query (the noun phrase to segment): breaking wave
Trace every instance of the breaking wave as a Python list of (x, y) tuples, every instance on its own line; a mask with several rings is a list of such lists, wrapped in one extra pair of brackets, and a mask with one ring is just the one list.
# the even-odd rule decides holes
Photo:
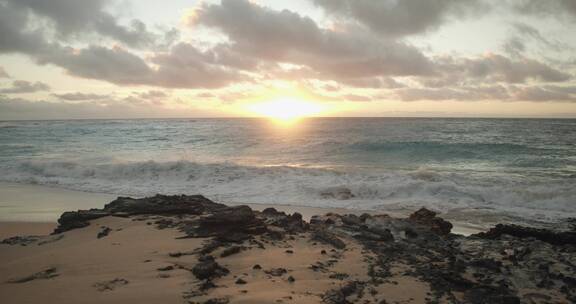
[(84, 191), (143, 196), (157, 193), (170, 194), (203, 194), (215, 200), (230, 203), (281, 204), (317, 207), (331, 207), (355, 209), (390, 210), (412, 209), (424, 206), (445, 212), (453, 212), (457, 210), (478, 210), (506, 212), (531, 219), (546, 220), (575, 216), (576, 188), (572, 187), (575, 179), (551, 179), (544, 183), (541, 179), (515, 178), (511, 176), (470, 172), (445, 172), (426, 169), (384, 172), (345, 172), (329, 169), (281, 166), (249, 166), (230, 163), (201, 163), (186, 161), (158, 162), (154, 161), (94, 164), (84, 162), (42, 161), (23, 161), (4, 166), (0, 180), (4, 181), (50, 185)]

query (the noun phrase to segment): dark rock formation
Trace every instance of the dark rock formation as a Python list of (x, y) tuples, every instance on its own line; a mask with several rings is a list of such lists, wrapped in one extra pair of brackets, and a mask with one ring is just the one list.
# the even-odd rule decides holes
[(121, 278), (117, 278), (110, 281), (99, 282), (93, 285), (98, 291), (111, 291), (121, 286), (127, 285), (129, 282), (128, 280)]
[(312, 235), (312, 239), (321, 242), (331, 245), (338, 249), (343, 249), (347, 246), (346, 245), (343, 241), (334, 234), (324, 229), (318, 229), (320, 230), (315, 230)]
[(557, 232), (545, 229), (541, 229), (511, 225), (498, 224), (493, 228), (486, 232), (476, 234), (477, 237), (488, 239), (497, 239), (503, 235), (507, 235), (519, 238), (532, 238), (555, 245), (576, 245), (576, 232), (569, 231)]
[(421, 225), (428, 226), (434, 232), (440, 235), (445, 235), (449, 234), (453, 226), (450, 222), (444, 220), (436, 216), (436, 213), (425, 208), (421, 208), (421, 209), (417, 211), (410, 215), (409, 220), (410, 220)]
[(108, 235), (111, 231), (112, 230), (108, 227), (104, 227), (106, 226), (102, 227), (101, 226), (101, 230), (97, 235), (97, 237), (98, 239), (108, 236)]
[(361, 283), (354, 281), (350, 281), (352, 282), (348, 282), (339, 288), (330, 290), (323, 295), (322, 298), (323, 302), (329, 304), (348, 304), (350, 303), (347, 298), (357, 292), (363, 287)]
[(204, 256), (199, 259), (199, 263), (193, 267), (192, 272), (198, 279), (203, 280), (209, 280), (227, 275), (229, 273), (228, 269), (220, 265), (216, 262), (212, 256)]
[(7, 283), (24, 283), (40, 279), (51, 279), (56, 277), (59, 276), (59, 275), (56, 268), (52, 267), (34, 274), (21, 278), (7, 281)]
[(13, 237), (7, 238), (1, 241), (0, 244), (26, 246), (36, 242), (41, 238), (38, 236), (15, 236)]
[(186, 196), (187, 195), (175, 196), (155, 195), (157, 196), (139, 199), (135, 199), (126, 197), (120, 197), (108, 204), (102, 209), (81, 210), (77, 211), (63, 213), (58, 221), (59, 225), (53, 233), (61, 233), (73, 229), (85, 227), (89, 225), (89, 221), (103, 217), (112, 215), (117, 216), (126, 216), (144, 214), (167, 215), (183, 215), (185, 214), (198, 215), (208, 212), (212, 212), (227, 207), (224, 205), (215, 203), (200, 195)]

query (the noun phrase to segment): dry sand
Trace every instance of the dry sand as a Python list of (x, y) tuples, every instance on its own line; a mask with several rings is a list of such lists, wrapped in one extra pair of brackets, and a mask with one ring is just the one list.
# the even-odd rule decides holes
[[(59, 236), (46, 236), (41, 239), (46, 243), (41, 245), (37, 242), (26, 246), (0, 244), (0, 295), (3, 303), (125, 303), (175, 303), (202, 302), (210, 298), (228, 297), (232, 303), (321, 303), (321, 295), (328, 290), (338, 287), (343, 281), (329, 276), (340, 273), (349, 274), (348, 280), (367, 280), (368, 265), (359, 245), (347, 240), (348, 246), (342, 251), (337, 251), (328, 245), (313, 243), (304, 234), (292, 240), (273, 242), (262, 240), (267, 249), (253, 248), (225, 258), (219, 258), (218, 262), (230, 270), (230, 274), (214, 281), (219, 287), (207, 296), (199, 296), (186, 299), (182, 296), (197, 289), (199, 282), (189, 271), (197, 262), (197, 255), (169, 256), (175, 252), (190, 252), (200, 247), (205, 240), (200, 238), (186, 239), (175, 239), (182, 234), (173, 229), (160, 230), (144, 221), (135, 221), (128, 218), (106, 217), (94, 221), (86, 228), (69, 231)], [(381, 285), (388, 298), (409, 303), (423, 303), (428, 287), (410, 279), (399, 286), (392, 284)], [(53, 268), (53, 278), (38, 278), (22, 283), (10, 283)], [(328, 263), (332, 260), (337, 260), (330, 269), (315, 271), (309, 267), (317, 262)], [(288, 273), (278, 276), (267, 275), (265, 271), (274, 268), (286, 268)], [(112, 229), (108, 236), (98, 239), (97, 235), (103, 225)], [(157, 270), (171, 265), (174, 270), (166, 271)], [(245, 280), (246, 284), (235, 284), (238, 278)], [(262, 270), (253, 270), (255, 264), (262, 265)], [(294, 282), (288, 281), (290, 276), (294, 278)], [(221, 249), (213, 254), (219, 256)]]

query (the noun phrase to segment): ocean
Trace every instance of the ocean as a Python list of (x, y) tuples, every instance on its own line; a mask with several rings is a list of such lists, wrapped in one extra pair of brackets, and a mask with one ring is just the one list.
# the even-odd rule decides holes
[(83, 191), (136, 196), (163, 194), (202, 194), (218, 202), (231, 203), (274, 204), (386, 211), (412, 210), (425, 207), (442, 212), (452, 218), (477, 224), (498, 220), (553, 223), (576, 217), (576, 119), (455, 119), (433, 118), (323, 118), (305, 119), (291, 125), (278, 124), (266, 119), (238, 119), (91, 120), (47, 121), (0, 121), (0, 181), (45, 185)]

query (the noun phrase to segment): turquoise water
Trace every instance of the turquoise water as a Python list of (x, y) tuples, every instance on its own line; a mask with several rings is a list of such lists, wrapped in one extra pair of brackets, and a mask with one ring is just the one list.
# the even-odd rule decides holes
[[(282, 126), (260, 119), (193, 119), (46, 121), (0, 122), (0, 181), (41, 184), (79, 190), (128, 195), (147, 195), (157, 193), (201, 193), (219, 201), (241, 203), (261, 203), (385, 210), (390, 209), (407, 209), (425, 206), (445, 212), (462, 211), (478, 211), (545, 220), (576, 216), (576, 120), (532, 119), (433, 119), (411, 118), (320, 118), (304, 120), (290, 127)], [(337, 195), (345, 187), (355, 196), (345, 200)]]

